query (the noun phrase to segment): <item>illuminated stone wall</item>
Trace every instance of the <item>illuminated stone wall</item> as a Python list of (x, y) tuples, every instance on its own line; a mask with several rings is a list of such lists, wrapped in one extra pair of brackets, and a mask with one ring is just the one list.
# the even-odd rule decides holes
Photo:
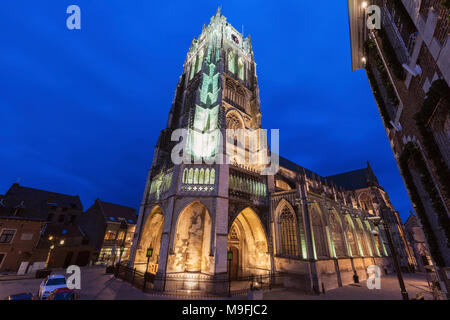
[(209, 214), (204, 206), (197, 202), (188, 206), (180, 215), (178, 219), (174, 244), (173, 254), (169, 256), (168, 272), (210, 272), (211, 268), (211, 262), (209, 258), (210, 241), (211, 233), (211, 220)]

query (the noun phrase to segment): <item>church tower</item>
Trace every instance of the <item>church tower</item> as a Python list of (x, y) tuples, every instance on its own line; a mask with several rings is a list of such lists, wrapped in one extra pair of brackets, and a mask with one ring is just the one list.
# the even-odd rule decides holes
[[(258, 283), (270, 288), (274, 285), (282, 285), (316, 293), (352, 283), (355, 278), (366, 279), (368, 266), (376, 265), (386, 272), (392, 269), (383, 225), (377, 224), (376, 216), (394, 216), (395, 211), (370, 167), (326, 177), (321, 176), (283, 157), (277, 157), (276, 141), (272, 141), (272, 154), (267, 148), (267, 137), (261, 127), (261, 114), (256, 68), (250, 37), (245, 37), (229, 24), (219, 9), (197, 39), (192, 41), (175, 93), (166, 128), (161, 133), (156, 146), (141, 205), (129, 265), (137, 270), (154, 274), (153, 291), (199, 292), (218, 295), (226, 294), (230, 288), (238, 293), (249, 286), (249, 280), (257, 276)], [(389, 223), (393, 230), (398, 229), (399, 220), (390, 219)]]
[[(246, 129), (257, 133), (261, 128), (261, 118), (259, 94), (254, 57), (250, 37), (246, 38), (228, 23), (219, 8), (208, 26), (204, 26), (200, 36), (192, 41), (175, 93), (166, 128), (161, 133), (155, 148), (152, 165), (149, 171), (130, 259), (130, 264), (139, 270), (155, 273), (154, 289), (163, 291), (182, 290), (198, 290), (218, 293), (226, 289), (228, 276), (233, 277), (271, 272), (270, 248), (267, 236), (268, 220), (267, 176), (259, 175), (263, 166), (257, 163), (243, 164), (232, 157), (229, 162), (223, 161), (227, 142), (225, 129)], [(244, 145), (239, 148), (248, 159), (249, 144)], [(176, 156), (182, 156), (183, 161), (174, 161), (174, 149)]]

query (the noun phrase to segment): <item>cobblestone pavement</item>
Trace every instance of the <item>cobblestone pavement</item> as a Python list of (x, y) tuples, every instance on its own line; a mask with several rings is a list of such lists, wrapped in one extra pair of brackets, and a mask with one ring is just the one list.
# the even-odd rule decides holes
[[(316, 295), (306, 295), (293, 290), (287, 289), (283, 291), (271, 292), (266, 292), (264, 295), (264, 299), (271, 300), (276, 300), (280, 299), (285, 300), (298, 300), (302, 299), (309, 300), (398, 300), (402, 299), (398, 282), (397, 274), (389, 274), (391, 275), (386, 275), (381, 278), (381, 289), (377, 290), (378, 289), (368, 290), (365, 280), (358, 285), (349, 285), (339, 288), (327, 291), (326, 294)], [(412, 274), (404, 274), (403, 276), (406, 288), (410, 299), (416, 298), (417, 293), (422, 293), (425, 300), (432, 300), (433, 297), (427, 283), (426, 274), (420, 273), (416, 273)]]
[[(171, 299), (171, 297), (165, 297), (146, 294), (127, 283), (113, 277), (113, 275), (104, 273), (105, 267), (87, 267), (82, 269), (82, 278), (80, 294), (80, 299), (91, 300), (126, 300)], [(353, 300), (360, 299), (364, 300), (393, 299), (401, 299), (400, 291), (395, 274), (382, 277), (381, 290), (369, 290), (366, 286), (365, 282), (361, 282), (361, 286), (350, 285), (328, 291), (325, 295), (308, 295), (294, 290), (288, 289), (276, 290), (264, 293), (264, 299), (269, 300), (277, 299), (288, 300), (296, 300), (300, 299), (313, 300)], [(24, 292), (30, 292), (37, 295), (41, 279), (25, 279), (21, 280), (16, 280), (0, 281), (0, 299), (3, 299), (9, 295)], [(404, 278), (410, 298), (415, 298), (417, 293), (423, 293), (426, 300), (433, 298), (428, 288), (425, 274), (415, 273), (417, 274), (406, 274)], [(246, 299), (246, 296), (234, 297), (235, 298)], [(63, 274), (62, 270), (56, 273)]]

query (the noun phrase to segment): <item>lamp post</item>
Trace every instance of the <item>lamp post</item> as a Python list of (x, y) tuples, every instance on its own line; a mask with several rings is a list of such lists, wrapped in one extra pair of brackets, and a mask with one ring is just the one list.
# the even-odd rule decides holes
[(119, 249), (120, 251), (119, 259), (118, 263), (120, 264), (121, 262), (121, 258), (125, 248), (124, 245), (121, 245)]
[(228, 268), (228, 296), (231, 297), (231, 262), (233, 258), (233, 253), (231, 250), (227, 252)]
[(65, 242), (64, 238), (63, 240), (62, 238), (59, 242), (56, 236), (50, 235), (48, 238), (51, 244), (49, 248), (49, 251), (47, 255), (46, 264), (46, 268), (49, 268), (51, 263), (51, 256), (53, 251), (59, 243), (60, 246), (63, 246)]
[(125, 249), (125, 243), (127, 235), (128, 225), (125, 220), (123, 220), (120, 225), (119, 230), (120, 233), (120, 229), (123, 233), (123, 238), (122, 243), (120, 247), (120, 254), (118, 263), (120, 264), (121, 262), (122, 255)]
[(397, 274), (398, 280), (400, 287), (403, 300), (409, 300), (408, 292), (407, 292), (402, 275), (399, 261), (396, 249), (395, 248), (387, 221), (384, 213), (384, 209), (380, 209), (383, 218), (377, 217), (368, 218), (373, 221), (375, 225), (383, 223), (383, 227), (385, 231), (393, 261), (395, 270)]

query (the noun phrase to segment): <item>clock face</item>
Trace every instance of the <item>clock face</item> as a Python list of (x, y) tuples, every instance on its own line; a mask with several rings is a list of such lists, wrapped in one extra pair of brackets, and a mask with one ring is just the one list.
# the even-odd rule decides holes
[(231, 37), (233, 41), (237, 44), (239, 44), (239, 38), (233, 34), (232, 33)]

